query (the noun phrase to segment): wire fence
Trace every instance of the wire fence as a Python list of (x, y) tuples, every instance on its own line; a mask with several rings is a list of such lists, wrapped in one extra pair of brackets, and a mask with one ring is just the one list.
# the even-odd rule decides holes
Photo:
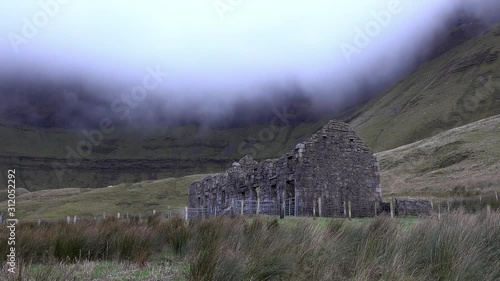
[[(295, 216), (306, 217), (332, 217), (343, 218), (372, 217), (380, 215), (387, 215), (392, 217), (403, 216), (429, 216), (440, 217), (458, 210), (468, 213), (500, 211), (500, 204), (498, 191), (465, 198), (449, 199), (427, 201), (420, 200), (429, 204), (427, 211), (406, 209), (402, 207), (397, 198), (385, 203), (375, 202), (370, 203), (345, 201), (332, 204), (331, 201), (325, 204), (325, 199), (320, 197), (313, 200), (303, 200), (287, 199), (281, 202), (274, 200), (232, 200), (227, 206), (217, 206), (209, 208), (169, 207), (162, 210), (152, 210), (148, 212), (140, 213), (125, 212), (109, 213), (104, 212), (99, 215), (75, 215), (58, 218), (47, 218), (23, 219), (22, 221), (41, 223), (47, 222), (76, 223), (83, 220), (90, 221), (103, 221), (107, 219), (123, 219), (141, 222), (145, 222), (157, 216), (169, 218), (178, 217), (185, 219), (186, 221), (207, 218), (226, 216), (250, 216), (263, 215), (285, 217)], [(5, 223), (8, 218), (0, 213), (0, 223)]]
[(478, 212), (489, 209), (490, 210), (500, 210), (500, 203), (499, 198), (498, 191), (494, 192), (483, 194), (472, 197), (452, 199), (453, 200), (434, 200), (432, 206), (433, 213), (437, 215), (443, 214), (447, 214), (457, 210), (462, 210), (468, 213), (473, 213)]

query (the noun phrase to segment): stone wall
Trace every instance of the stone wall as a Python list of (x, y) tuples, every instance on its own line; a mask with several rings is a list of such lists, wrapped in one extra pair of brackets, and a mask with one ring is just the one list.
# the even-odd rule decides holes
[(305, 147), (299, 172), (296, 176), (300, 184), (299, 189), (304, 207), (303, 214), (312, 213), (312, 207), (310, 202), (321, 197), (322, 215), (335, 217), (344, 216), (344, 202), (351, 201), (352, 216), (374, 216), (374, 202), (381, 202), (381, 192), (378, 162), (370, 150), (345, 123), (337, 122), (331, 122), (317, 133), (304, 143)]
[[(431, 215), (433, 211), (431, 201), (421, 199), (409, 198), (394, 198), (394, 216), (414, 216), (427, 215)], [(380, 214), (385, 213), (386, 215), (390, 215), (391, 209), (391, 202), (382, 202), (380, 205)]]
[(207, 177), (192, 184), (189, 190), (189, 206), (192, 208), (207, 208), (210, 213), (220, 213), (227, 209), (233, 204), (237, 205), (238, 212), (240, 207), (238, 201), (242, 200), (245, 201), (244, 207), (246, 207), (245, 213), (256, 213), (255, 205), (258, 198), (261, 202), (259, 211), (263, 214), (276, 214), (278, 206), (276, 184), (276, 172), (277, 160), (268, 160), (258, 163), (249, 156), (246, 156), (238, 162), (233, 163), (232, 167), (225, 172), (212, 176)]
[(351, 202), (353, 216), (374, 216), (374, 206), (381, 201), (381, 192), (377, 161), (373, 154), (368, 148), (344, 122), (330, 121), (327, 125), (303, 143), (299, 143), (293, 151), (278, 159), (268, 160), (258, 163), (248, 156), (235, 163), (226, 172), (205, 178), (201, 181), (192, 184), (189, 191), (189, 207), (194, 208), (203, 208), (212, 213), (223, 212), (229, 208), (234, 200), (245, 200), (245, 213), (256, 212), (251, 202), (261, 201), (261, 213), (266, 214), (284, 213), (285, 209), (301, 216), (313, 215), (313, 207), (318, 215), (320, 211), (323, 216), (344, 216), (344, 202)]
[(407, 198), (395, 198), (394, 203), (395, 215), (400, 216), (408, 216), (429, 215), (432, 213), (432, 205), (431, 201), (419, 199)]

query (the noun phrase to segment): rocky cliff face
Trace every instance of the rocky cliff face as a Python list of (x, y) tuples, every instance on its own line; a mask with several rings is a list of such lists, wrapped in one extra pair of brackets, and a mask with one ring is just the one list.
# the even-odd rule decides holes
[[(16, 169), (16, 187), (25, 188), (30, 191), (71, 187), (88, 188), (97, 188), (127, 182), (135, 182), (181, 176), (199, 173), (210, 173), (221, 169), (231, 163), (227, 160), (207, 159), (170, 159), (166, 158), (154, 159), (106, 159), (98, 160), (82, 159), (77, 162), (64, 159), (59, 159), (39, 157), (28, 157), (0, 156), (0, 166), (4, 169)], [(7, 182), (6, 173), (1, 173), (3, 182)]]

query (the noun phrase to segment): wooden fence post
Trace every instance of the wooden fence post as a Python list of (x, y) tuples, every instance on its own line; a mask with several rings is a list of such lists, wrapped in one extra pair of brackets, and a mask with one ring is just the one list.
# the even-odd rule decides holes
[(40, 226), (41, 224), (41, 219), (37, 219), (37, 225)]
[(171, 207), (169, 204), (168, 209), (168, 218), (171, 218)]
[(257, 198), (257, 205), (256, 214), (259, 215), (260, 211), (260, 198)]
[(240, 214), (243, 215), (244, 215), (244, 200), (241, 200), (240, 205)]
[(284, 190), (282, 191), (281, 202), (282, 200), (281, 205), (282, 203), (280, 217), (282, 219), (284, 219), (285, 215), (286, 204), (285, 197), (285, 192)]
[(390, 210), (391, 218), (394, 218), (395, 213), (394, 210), (394, 198), (391, 198), (390, 203)]
[(185, 221), (187, 224), (189, 216), (188, 215), (188, 207), (185, 207)]
[(348, 201), (348, 210), (349, 220), (351, 220), (352, 214), (351, 205), (351, 201)]
[(120, 219), (120, 213), (118, 211), (117, 215), (117, 219)]
[(344, 216), (344, 217), (348, 217), (347, 216), (346, 201), (343, 201)]
[(450, 212), (450, 203), (451, 202), (447, 201), (447, 209), (448, 215)]
[(491, 214), (491, 207), (488, 203), (487, 208), (486, 206), (488, 216), (492, 215)]
[(377, 216), (377, 203), (375, 200), (374, 205), (374, 212), (376, 218)]
[(70, 220), (70, 216), (67, 216), (67, 221), (66, 219), (68, 225), (69, 223), (70, 225), (71, 218)]
[(438, 202), (438, 219), (441, 219), (441, 211), (440, 202)]
[(298, 215), (298, 191), (296, 191), (295, 194), (294, 198), (295, 202), (294, 207), (294, 216), (297, 217)]
[(104, 211), (103, 213), (103, 219), (107, 218), (106, 217), (106, 213)]
[(152, 212), (153, 216), (156, 215), (156, 210), (153, 210)]
[(235, 214), (235, 201), (233, 197), (231, 200), (231, 215), (234, 216)]
[(483, 196), (479, 195), (479, 200), (481, 204), (482, 202), (482, 197)]
[(319, 197), (318, 200), (318, 216), (321, 217), (322, 217), (322, 206), (321, 197)]
[(495, 193), (496, 201), (499, 201), (498, 194), (498, 193), (496, 190)]
[(313, 216), (315, 219), (316, 215), (316, 200), (313, 200)]
[(73, 224), (76, 224), (77, 220), (77, 215), (74, 215), (73, 222)]

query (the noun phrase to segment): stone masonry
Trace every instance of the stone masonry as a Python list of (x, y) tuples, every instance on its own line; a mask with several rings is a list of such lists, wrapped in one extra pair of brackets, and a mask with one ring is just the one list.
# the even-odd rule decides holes
[[(345, 215), (345, 204), (351, 201), (352, 216), (362, 217), (375, 215), (375, 208), (379, 208), (381, 200), (381, 192), (378, 161), (370, 150), (346, 123), (332, 120), (325, 126), (311, 137), (303, 142), (296, 145), (295, 149), (291, 152), (278, 159), (266, 160), (259, 163), (253, 160), (251, 156), (246, 156), (238, 162), (233, 163), (232, 167), (225, 172), (205, 178), (192, 184), (189, 189), (189, 207), (202, 209), (210, 213), (219, 213), (229, 209), (235, 200), (244, 201), (245, 213), (256, 212), (255, 203), (259, 198), (261, 214), (279, 214), (283, 216), (286, 211), (291, 209), (294, 214), (301, 216), (308, 216), (321, 211), (321, 216), (340, 217)], [(235, 206), (238, 211), (240, 206)]]
[(410, 198), (395, 198), (394, 203), (395, 215), (400, 216), (409, 216), (430, 215), (432, 212), (432, 204), (430, 201), (426, 200)]

